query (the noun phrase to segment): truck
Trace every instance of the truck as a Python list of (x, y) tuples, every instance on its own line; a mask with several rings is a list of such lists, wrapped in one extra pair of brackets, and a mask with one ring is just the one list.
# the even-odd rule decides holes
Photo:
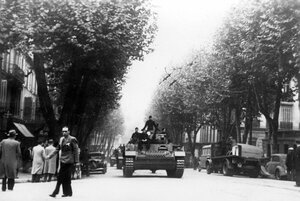
[(138, 144), (132, 144), (130, 143), (126, 145), (124, 156), (123, 177), (131, 177), (136, 170), (150, 170), (153, 174), (157, 170), (166, 170), (167, 176), (175, 178), (182, 178), (184, 171), (184, 163), (185, 153), (181, 146), (172, 143), (168, 143), (165, 134), (156, 134), (154, 141), (150, 143), (150, 147), (147, 151), (144, 146), (142, 150), (138, 150)]
[(239, 175), (239, 174), (246, 175), (252, 178), (256, 178), (259, 176), (261, 168), (260, 162), (263, 157), (263, 151), (261, 148), (251, 145), (246, 144), (238, 143), (232, 146), (231, 149), (224, 151), (224, 148), (221, 143), (211, 144), (211, 152), (210, 150), (211, 155), (207, 158), (206, 163), (206, 170), (208, 175), (214, 172), (219, 172), (226, 176)]

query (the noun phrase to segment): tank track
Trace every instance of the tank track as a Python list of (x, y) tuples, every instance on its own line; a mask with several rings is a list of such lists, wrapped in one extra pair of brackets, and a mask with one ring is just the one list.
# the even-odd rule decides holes
[(184, 159), (177, 159), (176, 162), (176, 169), (172, 170), (167, 170), (167, 173), (168, 177), (181, 178), (183, 176), (184, 170)]
[(133, 173), (134, 169), (133, 168), (133, 158), (127, 158), (126, 156), (125, 161), (125, 163), (123, 169), (123, 176), (126, 177), (131, 177)]

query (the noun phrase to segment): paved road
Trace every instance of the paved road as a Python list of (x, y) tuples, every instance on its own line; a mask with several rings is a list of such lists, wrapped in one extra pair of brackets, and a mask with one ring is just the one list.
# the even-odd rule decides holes
[(55, 199), (48, 196), (55, 187), (55, 182), (45, 183), (17, 183), (13, 191), (0, 192), (0, 201), (16, 201), (20, 200), (25, 201), (67, 200), (82, 201), (176, 201), (200, 201), (198, 200), (213, 201), (219, 200), (226, 201), (276, 201), (297, 200), (300, 196), (300, 188), (295, 186), (294, 182), (259, 178), (255, 179), (241, 176), (226, 177), (220, 174), (215, 174), (207, 175), (205, 171), (199, 172), (187, 168), (182, 179), (167, 178), (165, 171), (157, 171), (156, 175), (148, 171), (136, 171), (132, 178), (123, 178), (121, 170), (117, 170), (113, 167), (108, 170), (107, 174), (103, 175), (91, 175), (90, 177), (79, 180), (73, 180), (72, 183), (74, 193), (73, 197), (63, 198), (59, 195)]

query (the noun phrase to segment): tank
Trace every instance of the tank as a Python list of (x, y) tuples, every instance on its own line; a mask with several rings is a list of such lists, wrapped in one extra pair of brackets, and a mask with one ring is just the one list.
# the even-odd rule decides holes
[(171, 143), (167, 143), (166, 134), (156, 134), (156, 139), (151, 142), (148, 151), (145, 146), (141, 151), (138, 148), (138, 144), (127, 144), (125, 150), (124, 158), (123, 175), (125, 177), (132, 177), (134, 170), (151, 170), (154, 174), (156, 170), (166, 170), (167, 175), (168, 177), (181, 178), (184, 172), (184, 163), (185, 153), (180, 146)]

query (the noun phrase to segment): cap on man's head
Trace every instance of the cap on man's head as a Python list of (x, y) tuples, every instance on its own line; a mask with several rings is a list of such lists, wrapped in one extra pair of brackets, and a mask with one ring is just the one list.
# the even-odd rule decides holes
[(294, 150), (294, 148), (293, 147), (289, 147), (288, 150)]
[(135, 127), (135, 129), (138, 129), (138, 127)]
[(53, 143), (53, 139), (49, 139), (48, 142), (49, 143)]
[(62, 129), (63, 133), (65, 130), (66, 132), (69, 131), (68, 127), (63, 127)]
[(150, 118), (152, 118), (151, 114), (149, 117)]

